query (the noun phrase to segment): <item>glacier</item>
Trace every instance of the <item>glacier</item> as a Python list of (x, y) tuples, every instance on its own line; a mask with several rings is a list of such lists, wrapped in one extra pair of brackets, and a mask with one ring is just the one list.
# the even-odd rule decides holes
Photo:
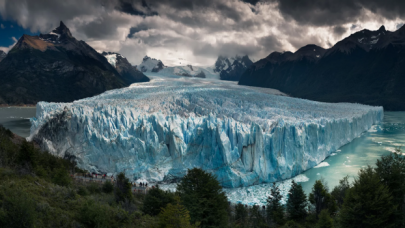
[(79, 167), (95, 172), (113, 174), (123, 172), (133, 180), (145, 179), (149, 182), (158, 182), (173, 183), (186, 174), (189, 168), (198, 167), (214, 174), (225, 188), (245, 187), (289, 179), (317, 165), (343, 145), (358, 137), (383, 118), (383, 108), (358, 104), (342, 103), (324, 103), (294, 98), (273, 89), (240, 86), (233, 82), (206, 79), (177, 77), (151, 77), (151, 82), (134, 84), (126, 88), (108, 91), (97, 96), (68, 103), (56, 103), (38, 102), (36, 117), (31, 119), (31, 134), (27, 139), (39, 143), (42, 148), (58, 156), (75, 159)]

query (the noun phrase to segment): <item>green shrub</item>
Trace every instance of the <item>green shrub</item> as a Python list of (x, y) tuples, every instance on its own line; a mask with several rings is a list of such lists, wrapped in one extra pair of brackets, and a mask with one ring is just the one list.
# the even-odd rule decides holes
[(108, 181), (105, 181), (102, 187), (102, 190), (103, 192), (108, 194), (113, 192), (114, 188), (113, 183), (112, 185), (111, 181), (107, 180)]
[(43, 178), (47, 178), (48, 177), (48, 173), (47, 170), (45, 170), (42, 166), (38, 166), (35, 170), (36, 175)]
[(317, 228), (332, 228), (333, 226), (333, 221), (329, 214), (330, 214), (327, 209), (323, 210), (322, 210), (319, 215), (319, 219), (317, 224)]
[(34, 222), (36, 217), (35, 204), (34, 202), (28, 194), (18, 189), (2, 188), (0, 191), (0, 227), (34, 227)]
[(69, 175), (68, 171), (62, 167), (56, 170), (52, 179), (52, 182), (58, 185), (63, 186), (69, 186), (71, 183), (71, 177)]
[(100, 228), (109, 227), (123, 227), (121, 226), (127, 224), (131, 221), (129, 219), (128, 213), (121, 209), (117, 208), (113, 208), (106, 205), (89, 200), (90, 201), (85, 202), (80, 209), (78, 213), (78, 220), (82, 223), (88, 227), (96, 227)]
[(25, 141), (22, 144), (18, 153), (18, 162), (21, 164), (29, 164), (33, 167), (35, 168), (37, 164), (37, 155), (36, 150), (33, 145), (32, 143), (29, 143)]
[(89, 193), (87, 189), (83, 186), (80, 186), (77, 191), (78, 194), (82, 196), (86, 196), (90, 194)]
[(294, 222), (296, 221), (291, 220), (289, 221), (283, 226), (281, 227), (284, 228), (303, 228), (303, 226), (299, 225), (301, 224)]
[(101, 190), (99, 184), (92, 182), (90, 182), (87, 186), (87, 190), (92, 194), (97, 194), (101, 193)]

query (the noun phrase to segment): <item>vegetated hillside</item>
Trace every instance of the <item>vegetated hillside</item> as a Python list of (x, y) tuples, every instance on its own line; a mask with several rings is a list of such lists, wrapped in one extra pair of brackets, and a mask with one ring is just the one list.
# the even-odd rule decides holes
[(376, 31), (362, 30), (344, 39), (328, 50), (324, 50), (314, 45), (309, 45), (300, 49), (296, 52), (274, 53), (252, 65), (241, 77), (239, 84), (254, 86), (273, 88), (297, 97), (326, 102), (353, 102), (379, 106), (384, 106), (384, 110), (405, 110), (405, 91), (403, 87), (405, 80), (405, 26), (395, 32), (386, 31), (383, 27)]
[(272, 187), (265, 207), (229, 204), (220, 184), (215, 176), (198, 168), (191, 169), (179, 182), (175, 193), (161, 190), (158, 186), (149, 189), (147, 194), (133, 194), (131, 184), (123, 173), (118, 174), (112, 184), (109, 180), (99, 184), (100, 179), (91, 182), (75, 181), (70, 175), (86, 172), (75, 168), (74, 157), (59, 158), (43, 151), (39, 151), (35, 145), (5, 129), (0, 124), (0, 227), (156, 227), (167, 228), (171, 227), (194, 228), (198, 227), (205, 228), (246, 227), (252, 228), (293, 227), (403, 227), (405, 205), (403, 199), (405, 192), (405, 158), (399, 150), (376, 161), (375, 169), (369, 166), (360, 170), (358, 175), (351, 184), (346, 176), (331, 192), (323, 179), (316, 181), (308, 198), (301, 186), (293, 181), (285, 207), (281, 204), (282, 196), (276, 182)]
[(60, 102), (67, 102), (99, 94), (107, 90), (124, 87), (136, 82), (148, 81), (148, 79), (144, 74), (134, 75), (120, 75), (115, 68), (109, 64), (106, 58), (97, 52), (83, 41), (79, 41), (74, 38), (67, 27), (61, 22), (59, 27), (48, 34), (42, 34), (38, 36), (33, 36), (23, 35), (17, 43), (4, 59), (0, 63), (0, 104), (35, 104), (39, 101)]

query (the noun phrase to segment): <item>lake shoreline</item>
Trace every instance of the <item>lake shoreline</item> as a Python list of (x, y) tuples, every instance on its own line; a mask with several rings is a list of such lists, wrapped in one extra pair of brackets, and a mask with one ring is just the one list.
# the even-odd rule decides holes
[(16, 105), (0, 104), (0, 108), (11, 107), (15, 107), (20, 108), (27, 107), (32, 108), (36, 107), (36, 104), (28, 104)]

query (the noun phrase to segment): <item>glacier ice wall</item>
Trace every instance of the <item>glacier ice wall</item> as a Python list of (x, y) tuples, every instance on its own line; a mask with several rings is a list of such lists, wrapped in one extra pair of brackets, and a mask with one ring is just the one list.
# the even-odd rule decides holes
[(110, 173), (125, 172), (129, 177), (151, 181), (174, 181), (186, 174), (188, 168), (199, 167), (215, 174), (224, 187), (237, 187), (277, 181), (294, 177), (304, 171), (317, 165), (337, 149), (360, 135), (383, 118), (383, 108), (363, 105), (343, 103), (334, 104), (317, 102), (289, 97), (276, 90), (243, 86), (216, 80), (204, 80), (189, 78), (164, 78), (154, 77), (149, 83), (134, 84), (127, 88), (108, 91), (95, 97), (79, 100), (72, 103), (38, 103), (36, 117), (32, 119), (31, 135), (28, 139), (38, 141), (43, 148), (62, 157), (67, 156), (75, 158), (79, 167), (94, 171)]

